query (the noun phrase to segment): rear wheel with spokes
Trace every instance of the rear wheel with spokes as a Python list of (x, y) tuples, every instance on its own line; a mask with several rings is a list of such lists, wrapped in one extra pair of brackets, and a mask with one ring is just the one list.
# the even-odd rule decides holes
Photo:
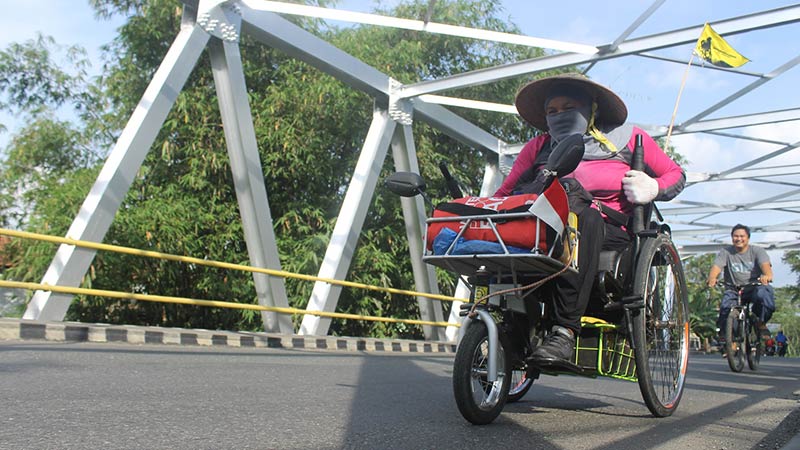
[(643, 398), (648, 408), (655, 417), (665, 417), (671, 415), (678, 406), (684, 387), (689, 351), (689, 318), (688, 297), (683, 270), (678, 252), (668, 235), (660, 234), (654, 237), (643, 239), (634, 274), (634, 293), (642, 298), (644, 307), (632, 311), (633, 339), (637, 378)]

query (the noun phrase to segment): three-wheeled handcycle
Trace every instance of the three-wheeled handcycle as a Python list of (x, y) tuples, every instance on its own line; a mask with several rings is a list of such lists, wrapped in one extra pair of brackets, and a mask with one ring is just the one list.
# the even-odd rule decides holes
[[(609, 377), (638, 382), (643, 399), (652, 414), (657, 417), (669, 416), (676, 410), (683, 392), (689, 352), (689, 315), (687, 293), (681, 261), (667, 225), (650, 219), (652, 206), (640, 218), (631, 246), (624, 251), (603, 251), (592, 294), (593, 317), (584, 317), (572, 359), (567, 368), (539, 367), (530, 363), (530, 356), (552, 325), (549, 280), (578, 268), (575, 258), (580, 241), (574, 215), (570, 216), (558, 236), (550, 236), (548, 250), (536, 247), (522, 253), (507, 243), (508, 237), (498, 230), (506, 224), (521, 218), (531, 220), (539, 233), (542, 218), (530, 211), (430, 217), (427, 221), (427, 233), (447, 227), (448, 239), (426, 248), (423, 258), (425, 262), (457, 274), (470, 289), (470, 302), (461, 305), (462, 321), (452, 379), (455, 400), (462, 415), (473, 424), (489, 424), (500, 414), (505, 404), (521, 399), (540, 375), (571, 374), (592, 377)], [(559, 178), (575, 169), (583, 154), (583, 139), (567, 139), (554, 150), (545, 168), (555, 184)], [(424, 194), (425, 182), (418, 174), (399, 171), (388, 178), (385, 183), (391, 191), (406, 197)], [(495, 237), (489, 249), (466, 238), (468, 230), (477, 226)]]

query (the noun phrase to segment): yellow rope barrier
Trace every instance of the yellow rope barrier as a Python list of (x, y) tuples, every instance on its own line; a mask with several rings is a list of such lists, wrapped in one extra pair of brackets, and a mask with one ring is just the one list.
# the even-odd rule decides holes
[(419, 292), (392, 288), (388, 288), (340, 280), (330, 279), (278, 270), (252, 267), (236, 264), (176, 255), (99, 243), (52, 236), (35, 233), (0, 228), (0, 235), (31, 239), (95, 249), (133, 255), (194, 264), (212, 267), (253, 272), (284, 278), (292, 278), (309, 281), (318, 281), (341, 286), (403, 295), (423, 297), (437, 300), (466, 302), (469, 300), (443, 295)]
[(104, 297), (145, 301), (171, 303), (223, 308), (267, 311), (297, 315), (308, 314), (323, 317), (394, 323), (402, 323), (418, 325), (426, 325), (442, 327), (455, 326), (460, 325), (444, 322), (435, 322), (411, 319), (404, 319), (386, 318), (353, 314), (318, 311), (308, 311), (295, 308), (277, 307), (238, 303), (215, 300), (201, 300), (178, 297), (144, 294), (140, 294), (94, 289), (59, 286), (44, 284), (0, 280), (0, 287), (34, 290), (42, 290), (60, 293), (94, 295)]

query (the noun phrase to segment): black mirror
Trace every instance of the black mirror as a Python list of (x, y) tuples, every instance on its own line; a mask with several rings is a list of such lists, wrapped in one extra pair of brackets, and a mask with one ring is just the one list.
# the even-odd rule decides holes
[(384, 183), (387, 188), (392, 192), (403, 197), (413, 197), (424, 193), (426, 186), (424, 179), (418, 174), (411, 172), (396, 172), (387, 177)]
[(583, 135), (579, 134), (573, 134), (559, 142), (550, 155), (544, 169), (554, 172), (552, 176), (562, 177), (574, 171), (581, 161), (585, 150)]

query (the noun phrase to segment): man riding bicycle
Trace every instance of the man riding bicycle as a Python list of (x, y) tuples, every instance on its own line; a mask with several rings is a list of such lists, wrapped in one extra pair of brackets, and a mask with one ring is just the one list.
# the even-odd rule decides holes
[(732, 286), (741, 286), (751, 283), (758, 282), (762, 284), (745, 289), (742, 295), (744, 300), (749, 300), (753, 305), (752, 310), (758, 318), (757, 327), (764, 337), (770, 336), (766, 325), (775, 310), (774, 295), (774, 289), (769, 283), (774, 279), (770, 259), (766, 251), (761, 247), (749, 244), (750, 236), (750, 228), (741, 224), (737, 224), (732, 228), (731, 235), (733, 245), (725, 246), (717, 255), (714, 263), (710, 270), (707, 281), (707, 285), (712, 288), (716, 286), (719, 275), (724, 271), (724, 280), (726, 288), (723, 294), (717, 321), (717, 329), (721, 342), (724, 338), (724, 330), (726, 321), (732, 307), (737, 303), (738, 295)]

